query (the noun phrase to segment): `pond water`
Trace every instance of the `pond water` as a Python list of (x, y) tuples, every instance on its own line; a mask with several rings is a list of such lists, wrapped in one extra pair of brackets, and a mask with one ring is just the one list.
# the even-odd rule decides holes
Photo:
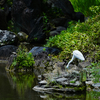
[(46, 93), (48, 94), (41, 92), (43, 93), (37, 92), (31, 89), (36, 85), (37, 85), (38, 82), (35, 74), (34, 76), (34, 73), (28, 73), (30, 72), (24, 73), (10, 73), (5, 71), (5, 68), (6, 64), (2, 63), (0, 63), (0, 100), (67, 100), (65, 99), (70, 100), (100, 100), (100, 92), (87, 92), (82, 94), (78, 93), (80, 94), (71, 94), (55, 93)]

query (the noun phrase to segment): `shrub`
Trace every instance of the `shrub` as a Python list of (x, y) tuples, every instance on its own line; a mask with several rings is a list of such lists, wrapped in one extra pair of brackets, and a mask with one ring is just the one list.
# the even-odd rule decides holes
[(70, 25), (70, 26), (66, 31), (62, 31), (60, 35), (56, 35), (55, 37), (51, 37), (47, 40), (47, 44), (44, 46), (50, 47), (54, 47), (59, 48), (63, 51), (59, 54), (59, 58), (63, 59), (68, 58), (71, 56), (72, 51), (76, 49), (80, 50), (83, 54), (90, 53), (90, 55), (93, 51), (97, 51), (97, 54), (99, 57), (95, 56), (95, 58), (98, 57), (96, 58), (100, 58), (100, 54), (99, 56), (98, 54), (100, 49), (99, 45), (100, 43), (100, 38), (99, 40), (100, 34), (100, 15), (98, 15), (92, 18), (90, 18), (85, 22), (81, 23), (79, 22), (75, 24)]
[(14, 60), (11, 66), (11, 68), (17, 67), (15, 68), (17, 69), (27, 68), (25, 69), (29, 68), (32, 68), (34, 63), (35, 63), (34, 60), (32, 53), (29, 53), (25, 50), (27, 49), (23, 49), (19, 47), (17, 51), (17, 56)]

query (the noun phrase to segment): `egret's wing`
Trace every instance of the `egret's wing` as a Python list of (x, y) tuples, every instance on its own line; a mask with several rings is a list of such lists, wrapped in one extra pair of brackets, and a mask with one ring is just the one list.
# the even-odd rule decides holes
[(80, 51), (76, 50), (74, 50), (73, 53), (73, 55), (77, 58), (81, 60), (85, 60), (85, 59), (83, 55)]

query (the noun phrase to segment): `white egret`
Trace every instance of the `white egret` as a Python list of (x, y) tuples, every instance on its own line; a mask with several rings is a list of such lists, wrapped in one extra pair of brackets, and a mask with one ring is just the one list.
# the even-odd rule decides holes
[(84, 61), (85, 59), (83, 55), (80, 51), (76, 50), (74, 50), (73, 53), (72, 59), (69, 61), (66, 67), (67, 68), (68, 68), (70, 63), (76, 58), (80, 59), (80, 60)]

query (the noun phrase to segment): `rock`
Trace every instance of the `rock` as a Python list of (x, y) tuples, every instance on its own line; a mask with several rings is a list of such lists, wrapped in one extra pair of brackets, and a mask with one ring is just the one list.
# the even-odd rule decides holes
[(100, 83), (95, 83), (97, 84), (92, 84), (92, 86), (96, 88), (100, 88)]
[(52, 91), (54, 89), (52, 88), (44, 88), (37, 86), (33, 87), (33, 90), (38, 91), (43, 91), (41, 92), (45, 91), (43, 92), (48, 91)]
[(54, 31), (50, 31), (49, 36), (54, 36), (59, 34), (59, 31), (58, 33), (55, 29)]
[(6, 30), (7, 28), (6, 16), (4, 10), (0, 9), (0, 29), (2, 30)]
[[(83, 71), (71, 70), (73, 71), (69, 73), (68, 71), (64, 71), (59, 74), (52, 72), (54, 73), (48, 73), (43, 77), (47, 78), (45, 79), (50, 81), (49, 82), (47, 81), (42, 80), (44, 81), (39, 81), (41, 82), (40, 86), (35, 86), (33, 89), (36, 91), (49, 92), (47, 91), (52, 92), (58, 92), (56, 93), (61, 92), (66, 93), (64, 92), (69, 93), (75, 93), (80, 92), (80, 93), (84, 91), (85, 91), (86, 87), (85, 83), (81, 80), (81, 76), (82, 78), (81, 73)], [(66, 76), (67, 73), (67, 78)], [(41, 77), (40, 75), (39, 77)], [(43, 86), (42, 84), (43, 82)]]
[(46, 95), (44, 96), (45, 95), (40, 95), (41, 98), (46, 99), (48, 97)]
[[(7, 58), (8, 62), (6, 68), (6, 70), (9, 70), (7, 71), (11, 70), (10, 67), (13, 61), (17, 56), (16, 53), (12, 53), (8, 59)], [(16, 71), (16, 68), (15, 68), (13, 69), (12, 70), (12, 71)]]
[(15, 34), (15, 33), (5, 30), (0, 30), (0, 45), (3, 46), (1, 45), (6, 45), (11, 44), (9, 45), (13, 44), (17, 45), (18, 41), (18, 39), (16, 35)]
[(59, 68), (57, 67), (62, 68), (59, 70), (63, 70), (61, 71), (65, 70), (65, 65), (64, 67), (65, 63), (65, 62), (56, 61), (55, 65), (54, 63), (55, 66), (53, 67)]
[(74, 9), (70, 1), (68, 0), (49, 0), (49, 3), (53, 4), (52, 5), (52, 7), (58, 7), (56, 8), (62, 9), (62, 11), (65, 15), (70, 17), (71, 19), (74, 18), (75, 18), (75, 14)]
[(59, 27), (56, 27), (56, 30), (50, 31), (49, 36), (54, 36), (60, 34), (60, 33), (62, 30), (66, 30), (66, 28), (61, 26), (57, 26)]
[(69, 16), (68, 16), (64, 18), (60, 17), (61, 18), (55, 18), (50, 21), (50, 24), (51, 22), (54, 26), (55, 24), (55, 27), (62, 26), (67, 28), (68, 26), (68, 22), (71, 21)]
[(0, 6), (3, 6), (6, 1), (7, 0), (1, 0), (0, 2)]
[(61, 51), (59, 49), (48, 47), (34, 47), (28, 52), (30, 52), (34, 55), (32, 56), (37, 56), (43, 53), (47, 55), (50, 54), (54, 54), (55, 55), (59, 53)]
[(78, 67), (80, 67), (84, 68), (91, 65), (91, 62), (87, 61), (83, 62), (80, 62), (78, 65)]
[(41, 17), (37, 19), (36, 23), (34, 23), (34, 26), (29, 34), (27, 41), (28, 39), (28, 42), (37, 42), (44, 43), (45, 41), (46, 36), (44, 32), (43, 34), (43, 17)]
[(17, 36), (18, 36), (19, 41), (22, 42), (26, 41), (28, 36), (26, 33), (22, 32), (18, 32)]
[(12, 16), (16, 26), (22, 31), (27, 33), (28, 35), (30, 33), (33, 28), (34, 28), (37, 17), (40, 15), (41, 11), (41, 0), (36, 0), (38, 1), (34, 0), (15, 0), (13, 1), (12, 12)]
[(10, 57), (10, 55), (14, 52), (16, 52), (17, 48), (16, 46), (12, 45), (7, 45), (0, 47), (0, 59), (8, 59), (6, 58)]
[(92, 85), (93, 83), (91, 80), (89, 81), (84, 82), (87, 84), (85, 85)]
[(47, 83), (47, 81), (45, 80), (43, 80), (39, 82), (39, 85), (46, 85)]
[(58, 26), (56, 29), (57, 32), (62, 32), (60, 31), (66, 30), (66, 28), (61, 26)]
[(85, 17), (83, 13), (79, 12), (76, 12), (75, 15), (76, 16), (75, 19), (77, 21), (84, 22), (85, 21)]
[(34, 66), (40, 67), (44, 68), (48, 70), (52, 70), (53, 69), (54, 61), (52, 59), (51, 55), (55, 55), (59, 53), (61, 51), (59, 49), (47, 47), (34, 47), (28, 52), (31, 52), (33, 54), (35, 62)]
[(56, 78), (56, 82), (62, 83), (63, 82), (67, 80), (67, 78), (58, 78), (57, 80)]

